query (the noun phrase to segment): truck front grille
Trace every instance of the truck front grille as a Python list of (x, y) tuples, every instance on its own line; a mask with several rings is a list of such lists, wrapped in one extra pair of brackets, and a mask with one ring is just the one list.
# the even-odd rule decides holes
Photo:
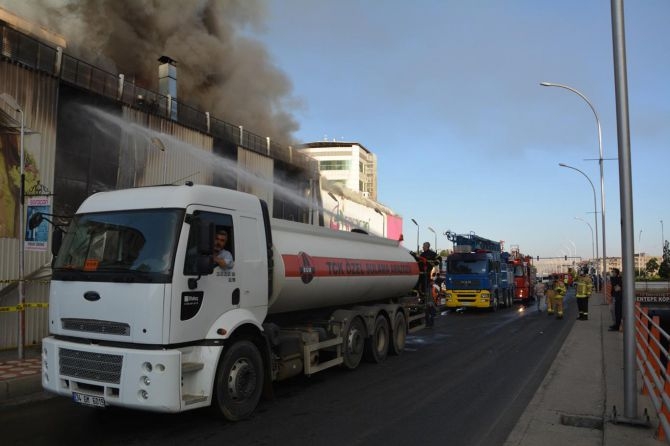
[(468, 280), (454, 280), (453, 284), (453, 288), (456, 289), (480, 289), (481, 283), (479, 279), (472, 279)]
[(120, 335), (125, 336), (130, 336), (130, 324), (117, 322), (91, 319), (67, 318), (63, 318), (61, 321), (63, 329), (94, 333)]
[(116, 355), (79, 351), (70, 349), (60, 348), (59, 353), (60, 375), (70, 377), (84, 379), (100, 382), (109, 383), (120, 384), (121, 372), (123, 360), (122, 355)]

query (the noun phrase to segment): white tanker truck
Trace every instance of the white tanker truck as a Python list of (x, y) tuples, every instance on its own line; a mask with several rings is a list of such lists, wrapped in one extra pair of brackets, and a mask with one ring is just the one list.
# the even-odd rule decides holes
[[(360, 233), (351, 233), (269, 218), (266, 203), (252, 195), (221, 188), (189, 185), (161, 186), (98, 193), (85, 200), (72, 220), (53, 265), (49, 313), (50, 336), (43, 340), (42, 386), (48, 391), (72, 398), (77, 403), (96, 407), (117, 406), (164, 412), (179, 412), (212, 405), (229, 420), (243, 419), (253, 413), (263, 392), (271, 392), (271, 383), (303, 373), (309, 375), (337, 365), (354, 370), (364, 357), (376, 363), (403, 351), (407, 333), (424, 327), (424, 316), (413, 291), (420, 273), (413, 255), (393, 241)], [(227, 249), (235, 259), (232, 267), (213, 267), (214, 235), (225, 229), (228, 235)]]

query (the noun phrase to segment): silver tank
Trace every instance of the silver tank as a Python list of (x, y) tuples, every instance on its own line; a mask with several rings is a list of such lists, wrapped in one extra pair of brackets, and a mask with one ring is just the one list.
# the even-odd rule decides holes
[(269, 306), (269, 314), (376, 301), (405, 296), (417, 282), (419, 272), (417, 263), (409, 252), (395, 241), (366, 234), (339, 231), (282, 220), (273, 219), (271, 224), (274, 249), (274, 287)]

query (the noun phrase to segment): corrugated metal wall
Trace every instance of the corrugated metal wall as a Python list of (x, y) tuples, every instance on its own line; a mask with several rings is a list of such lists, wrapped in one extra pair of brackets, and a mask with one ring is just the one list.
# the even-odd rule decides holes
[(254, 152), (238, 147), (238, 166), (239, 170), (238, 179), (237, 190), (253, 194), (267, 202), (270, 214), (273, 215), (273, 205), (274, 187), (273, 183), (274, 175), (274, 163), (272, 159)]
[[(49, 190), (53, 190), (53, 185), (56, 139), (55, 126), (57, 112), (58, 80), (52, 76), (39, 71), (25, 69), (21, 65), (4, 61), (0, 62), (0, 93), (6, 93), (14, 98), (25, 114), (24, 145), (24, 153), (29, 154), (35, 159), (40, 184)], [(18, 287), (20, 238), (0, 238), (0, 307), (14, 307), (18, 302)], [(51, 255), (49, 251), (43, 252), (25, 251), (25, 275), (28, 280), (25, 286), (25, 303), (46, 303), (48, 299), (48, 279), (36, 277), (43, 266), (50, 263)], [(30, 308), (26, 309), (26, 340), (28, 344), (39, 341), (48, 332), (47, 319), (49, 311), (45, 308)], [(18, 346), (18, 311), (1, 311), (0, 316), (0, 350)], [(0, 99), (0, 109), (20, 126), (21, 115)], [(31, 187), (27, 185), (25, 194), (31, 194)], [(5, 128), (0, 131), (17, 131)]]
[[(125, 171), (134, 171), (136, 176), (127, 187), (174, 183), (189, 180), (199, 184), (212, 184), (215, 155), (212, 154), (213, 138), (196, 130), (189, 129), (169, 120), (124, 106), (123, 111), (123, 119), (149, 129), (149, 132), (138, 132), (129, 127), (127, 138), (128, 143), (120, 154), (123, 159), (119, 163), (119, 186), (126, 184), (130, 180), (121, 178)], [(133, 169), (123, 169), (127, 163), (133, 163)]]

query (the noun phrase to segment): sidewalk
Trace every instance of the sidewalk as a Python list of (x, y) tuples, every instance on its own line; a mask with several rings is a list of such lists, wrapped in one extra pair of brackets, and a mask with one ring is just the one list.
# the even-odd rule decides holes
[[(612, 422), (614, 406), (619, 417), (623, 417), (624, 407), (624, 392), (623, 333), (607, 331), (612, 322), (609, 306), (602, 303), (602, 294), (595, 294), (589, 301), (589, 321), (575, 321), (572, 329), (538, 390), (506, 441), (504, 446), (583, 446), (654, 446), (666, 444), (654, 438), (658, 422), (653, 405), (648, 397), (639, 393), (641, 379), (638, 375), (637, 405), (638, 413), (637, 421), (643, 422), (645, 408), (650, 418), (648, 427), (637, 427), (629, 424), (616, 424)], [(576, 312), (568, 312), (566, 317), (576, 317)]]
[(18, 360), (18, 353), (16, 349), (0, 351), (0, 406), (20, 398), (36, 394), (42, 393), (41, 378), (41, 349), (40, 345), (24, 348), (24, 360)]

